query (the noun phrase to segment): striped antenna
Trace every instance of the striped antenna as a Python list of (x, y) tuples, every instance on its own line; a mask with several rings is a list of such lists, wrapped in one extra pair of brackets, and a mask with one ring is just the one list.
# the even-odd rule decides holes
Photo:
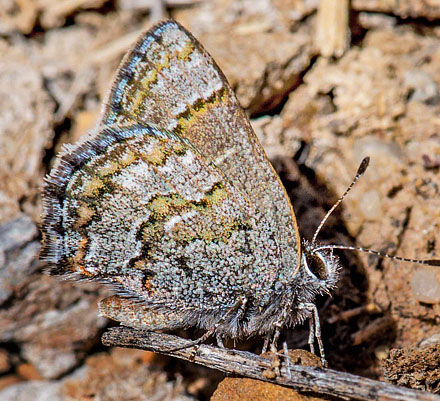
[(395, 260), (420, 264), (424, 265), (435, 266), (440, 266), (440, 259), (428, 259), (424, 260), (416, 259), (406, 258), (390, 255), (386, 253), (363, 248), (362, 247), (358, 247), (339, 245), (323, 245), (313, 249), (313, 253), (322, 250), (329, 249), (333, 250), (335, 249), (350, 250), (354, 250), (371, 254)]
[[(313, 252), (317, 252), (321, 250), (332, 250), (336, 249), (347, 250), (353, 250), (367, 253), (395, 260), (433, 266), (440, 266), (440, 259), (427, 259), (425, 260), (406, 258), (390, 255), (383, 252), (357, 247), (341, 245), (320, 245), (313, 248)], [(316, 239), (323, 226), (333, 212), (347, 195), (361, 176), (364, 174), (369, 164), (370, 157), (364, 157), (353, 180), (342, 196), (341, 196), (323, 218), (315, 232), (311, 244), (316, 246)]]
[(319, 233), (329, 217), (333, 212), (339, 205), (347, 195), (356, 183), (360, 177), (364, 174), (369, 164), (370, 158), (366, 156), (362, 161), (355, 176), (353, 180), (342, 196), (341, 196), (327, 213), (321, 221), (314, 234), (312, 240), (312, 245), (316, 243), (316, 239)]

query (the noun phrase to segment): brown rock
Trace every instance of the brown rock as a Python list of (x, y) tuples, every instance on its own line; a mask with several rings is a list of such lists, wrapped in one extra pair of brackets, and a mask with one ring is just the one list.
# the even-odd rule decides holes
[(86, 362), (86, 366), (79, 378), (73, 377), (65, 381), (62, 390), (66, 400), (87, 399), (91, 394), (97, 399), (104, 399), (109, 401), (129, 399), (135, 401), (139, 401), (151, 398), (181, 401), (190, 401), (194, 398), (184, 395), (184, 389), (179, 379), (172, 381), (168, 380), (166, 374), (157, 369), (154, 365), (143, 362), (145, 352), (140, 350), (118, 349), (113, 349), (110, 354), (100, 354), (90, 357)]
[(385, 372), (385, 378), (391, 383), (417, 389), (438, 393), (440, 390), (440, 344), (439, 342), (425, 346), (414, 346), (403, 349), (392, 349), (388, 358), (383, 363), (383, 368)]
[(0, 10), (0, 31), (4, 34), (12, 33), (17, 30), (25, 34), (30, 34), (35, 27), (38, 20), (45, 29), (61, 26), (65, 23), (65, 18), (77, 12), (86, 9), (98, 8), (104, 4), (105, 0), (67, 1), (51, 0), (38, 1), (28, 0), (9, 0), (4, 2)]
[(47, 29), (63, 25), (67, 16), (69, 16), (82, 9), (92, 9), (101, 7), (105, 2), (105, 0), (70, 1), (61, 2), (58, 0), (47, 1), (41, 2), (42, 9), (40, 18), (42, 26)]
[(28, 46), (10, 46), (6, 41), (0, 40), (0, 52), (2, 56), (0, 60), (0, 107), (2, 111), (0, 115), (0, 158), (2, 162), (0, 166), (0, 223), (6, 222), (15, 217), (19, 210), (19, 203), (35, 196), (38, 192), (38, 184), (43, 176), (42, 161), (45, 146), (53, 136), (52, 130), (54, 103), (44, 88), (44, 82), (43, 77), (30, 58)]
[(0, 392), (4, 389), (8, 387), (18, 383), (22, 381), (22, 380), (19, 376), (14, 374), (10, 374), (10, 375), (1, 376), (0, 379)]
[(42, 378), (38, 371), (36, 369), (32, 364), (28, 363), (24, 363), (20, 365), (19, 365), (17, 369), (17, 372), (19, 376), (26, 380), (41, 380)]
[(60, 401), (64, 400), (60, 391), (61, 383), (50, 381), (28, 381), (24, 382), (20, 382), (9, 386), (0, 391), (0, 399), (3, 401), (28, 401), (29, 399), (36, 400)]
[(21, 213), (17, 218), (0, 226), (0, 303), (3, 307), (0, 311), (0, 341), (7, 342), (15, 341), (20, 342), (23, 357), (34, 365), (42, 376), (51, 378), (56, 377), (74, 367), (82, 357), (82, 353), (98, 341), (97, 335), (106, 321), (97, 316), (97, 308), (98, 294), (92, 290), (98, 288), (91, 284), (77, 288), (66, 282), (61, 283), (52, 278), (43, 276), (38, 272), (41, 268), (38, 258), (40, 243), (35, 239), (38, 235), (37, 227), (30, 217)]
[(211, 401), (239, 401), (243, 400), (264, 401), (312, 401), (325, 400), (326, 398), (315, 397), (303, 395), (292, 389), (271, 383), (263, 382), (258, 380), (245, 378), (225, 378), (218, 386), (211, 398)]
[(0, 349), (0, 374), (3, 374), (9, 371), (11, 367), (10, 359), (9, 354), (6, 350), (2, 349)]
[[(25, 288), (27, 295), (23, 301), (14, 303), (0, 315), (0, 321), (6, 329), (2, 336), (4, 339), (18, 341), (22, 344), (22, 353), (24, 358), (35, 366), (44, 378), (55, 378), (72, 369), (83, 357), (85, 352), (99, 341), (99, 334), (105, 323), (105, 319), (98, 317), (97, 306), (99, 296), (96, 290), (96, 286), (90, 285), (78, 288), (67, 282), (59, 283), (52, 278), (40, 276)], [(38, 302), (33, 301), (37, 298)]]
[(29, 276), (39, 268), (39, 264), (36, 260), (40, 247), (39, 242), (35, 240), (38, 236), (38, 231), (36, 225), (29, 216), (22, 213), (17, 215), (14, 219), (4, 224), (0, 224), (0, 306), (6, 301), (27, 282)]
[(12, 0), (2, 3), (0, 10), (0, 32), (3, 34), (11, 33), (17, 30), (23, 33), (27, 34), (31, 32), (37, 20), (38, 6), (36, 2), (32, 0)]
[[(304, 395), (290, 388), (287, 388), (276, 384), (263, 382), (259, 380), (244, 378), (224, 378), (219, 384), (211, 398), (211, 401), (237, 400), (273, 401), (277, 400), (298, 401), (312, 401), (325, 400), (328, 398), (315, 397)], [(306, 366), (322, 366), (320, 358), (310, 352), (300, 349), (289, 350), (290, 363)], [(275, 379), (276, 375), (275, 370), (268, 370), (262, 373), (268, 379)], [(261, 355), (268, 359), (272, 359), (274, 355), (270, 352)], [(284, 357), (281, 355), (276, 364), (279, 369)]]
[(351, 2), (354, 10), (361, 11), (365, 11), (394, 14), (402, 18), (425, 18), (429, 20), (434, 20), (440, 18), (440, 6), (436, 1), (416, 0), (404, 0), (394, 1), (372, 0), (355, 0)]

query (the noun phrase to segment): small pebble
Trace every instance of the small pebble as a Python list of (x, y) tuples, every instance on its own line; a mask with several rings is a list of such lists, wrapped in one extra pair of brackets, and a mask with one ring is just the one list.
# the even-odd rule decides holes
[(423, 266), (416, 271), (413, 276), (410, 283), (412, 293), (417, 300), (424, 303), (431, 304), (435, 304), (440, 302), (440, 272), (437, 267), (429, 266)]

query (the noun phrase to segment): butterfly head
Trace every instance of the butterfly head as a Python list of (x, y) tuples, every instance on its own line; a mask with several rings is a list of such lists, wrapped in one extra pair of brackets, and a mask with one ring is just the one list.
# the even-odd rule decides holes
[(304, 239), (302, 246), (302, 259), (301, 264), (305, 274), (312, 281), (317, 293), (328, 293), (335, 288), (339, 276), (340, 264), (339, 258), (335, 255), (331, 249), (324, 249)]
[(339, 258), (333, 254), (333, 246), (319, 245), (317, 242), (317, 238), (322, 228), (332, 213), (350, 191), (358, 180), (365, 172), (369, 164), (369, 157), (365, 157), (362, 161), (352, 182), (344, 193), (326, 214), (318, 226), (311, 241), (303, 240), (302, 245), (301, 267), (304, 271), (304, 275), (311, 284), (314, 293), (325, 293), (329, 294), (331, 290), (335, 288), (339, 275), (340, 265)]

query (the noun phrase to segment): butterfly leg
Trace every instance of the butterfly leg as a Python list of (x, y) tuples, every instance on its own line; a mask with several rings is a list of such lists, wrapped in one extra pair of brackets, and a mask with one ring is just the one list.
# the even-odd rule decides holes
[(308, 343), (310, 348), (310, 352), (314, 354), (315, 354), (314, 344), (315, 340), (315, 329), (314, 320), (311, 316), (309, 319), (309, 332)]
[[(241, 316), (245, 310), (245, 306), (247, 302), (247, 298), (241, 298), (229, 309), (223, 315), (204, 335), (182, 347), (174, 348), (166, 350), (169, 352), (187, 348), (193, 346), (199, 345), (205, 341), (217, 331), (218, 327), (225, 323), (228, 318), (235, 312), (237, 312), (237, 316)], [(218, 341), (218, 335), (217, 338)]]
[(217, 345), (222, 348), (226, 348), (225, 347), (223, 343), (221, 335), (217, 334), (216, 333), (216, 337)]
[[(199, 348), (197, 346), (204, 342), (210, 337), (212, 336), (217, 328), (216, 324), (212, 328), (207, 331), (200, 337), (188, 343), (183, 346), (172, 348), (166, 349), (167, 352), (172, 352), (185, 349), (187, 348), (194, 347), (194, 351), (197, 352), (195, 351)], [(195, 357), (195, 353), (194, 355), (193, 360)]]
[(280, 377), (280, 367), (281, 363), (278, 354), (277, 349), (277, 345), (279, 337), (281, 332), (281, 328), (283, 327), (283, 323), (279, 321), (275, 323), (275, 328), (270, 348), (272, 353), (272, 357), (271, 366), (276, 376)]
[(291, 360), (289, 354), (288, 346), (286, 341), (284, 341), (283, 344), (283, 352), (285, 360), (285, 364), (286, 368), (287, 377), (289, 380), (293, 377), (292, 376), (290, 369), (290, 364)]
[(328, 366), (325, 357), (325, 353), (323, 344), (321, 336), (321, 329), (318, 311), (316, 306), (312, 303), (301, 304), (302, 308), (307, 310), (310, 312), (309, 323), (309, 337), (308, 341), (312, 353), (314, 353), (314, 343), (316, 338), (316, 342), (317, 340), (321, 360), (323, 367)]
[(275, 324), (275, 329), (271, 345), (271, 351), (275, 353), (277, 352), (277, 345), (280, 334), (281, 333), (282, 323), (278, 322), (276, 323)]
[(283, 312), (279, 319), (274, 324), (274, 333), (272, 342), (271, 347), (272, 352), (277, 352), (277, 345), (279, 337), (281, 333), (281, 329), (284, 327), (287, 317), (287, 312), (290, 308), (289, 307), (285, 307), (284, 309), (283, 307)]
[(267, 352), (269, 345), (270, 340), (272, 337), (273, 332), (269, 332), (266, 336), (264, 340), (264, 341), (261, 353), (263, 354)]

